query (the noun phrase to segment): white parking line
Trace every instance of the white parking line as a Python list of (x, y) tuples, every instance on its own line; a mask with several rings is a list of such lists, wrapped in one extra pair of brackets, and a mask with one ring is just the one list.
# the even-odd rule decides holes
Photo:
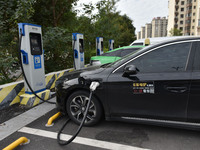
[[(7, 137), (21, 128), (32, 122), (55, 108), (55, 104), (53, 105), (47, 103), (43, 103), (25, 112), (20, 115), (13, 118), (3, 123), (4, 124), (0, 126), (0, 141)], [(53, 98), (50, 100), (48, 101), (55, 102), (56, 100), (57, 99)]]
[[(92, 139), (81, 137), (76, 137), (76, 139), (72, 142), (74, 143), (86, 145), (94, 147), (102, 148), (106, 149), (115, 150), (148, 150), (146, 149), (140, 148), (127, 145), (120, 144), (109, 142), (103, 141)], [(57, 133), (55, 132), (48, 131), (37, 129), (26, 127), (24, 127), (17, 131), (20, 132), (21, 132), (34, 135), (50, 138), (55, 139), (57, 139)], [(71, 136), (72, 135), (62, 134), (61, 137), (62, 140), (68, 140)]]

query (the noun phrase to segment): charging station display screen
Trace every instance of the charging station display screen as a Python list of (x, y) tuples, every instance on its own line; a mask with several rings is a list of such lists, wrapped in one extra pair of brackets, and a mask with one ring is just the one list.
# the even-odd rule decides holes
[(101, 51), (103, 51), (103, 41), (101, 41)]
[(83, 53), (84, 52), (83, 39), (79, 39), (79, 47), (80, 53)]
[(31, 55), (41, 55), (42, 53), (42, 49), (41, 38), (41, 34), (35, 33), (30, 33), (30, 43), (31, 51)]

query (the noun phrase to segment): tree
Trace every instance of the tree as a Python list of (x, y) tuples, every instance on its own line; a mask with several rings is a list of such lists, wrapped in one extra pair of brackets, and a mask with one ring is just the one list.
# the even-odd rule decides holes
[(119, 11), (118, 13), (116, 10), (116, 6), (115, 6), (118, 1), (114, 0), (103, 0), (96, 4), (98, 11), (96, 24), (95, 22), (95, 28), (98, 29), (96, 33), (104, 37), (107, 41), (112, 38), (113, 39), (115, 40), (115, 45), (120, 46), (125, 46), (130, 44), (135, 38), (135, 28), (132, 23), (134, 22), (126, 15), (121, 16)]
[(101, 0), (94, 5), (90, 2), (88, 5), (84, 4), (84, 13), (81, 17), (77, 15), (77, 10), (73, 9), (78, 0), (6, 0), (0, 0), (0, 33), (1, 31), (0, 40), (0, 47), (1, 51), (0, 58), (0, 82), (3, 81), (3, 83), (15, 80), (11, 75), (19, 68), (17, 61), (18, 51), (18, 27), (17, 23), (23, 22), (41, 25), (43, 33), (43, 47), (45, 51), (45, 72), (47, 73), (73, 67), (72, 33), (76, 32), (85, 34), (84, 35), (85, 62), (89, 64), (90, 57), (96, 54), (95, 48), (97, 44), (95, 40), (97, 36), (104, 36), (104, 43), (104, 50), (108, 48), (108, 39), (115, 39), (115, 45), (120, 46), (128, 45), (134, 40), (135, 34), (134, 35), (135, 29), (132, 23), (133, 22), (127, 15), (120, 15), (120, 12), (116, 11), (116, 5), (119, 0)]
[(25, 22), (29, 20), (32, 15), (33, 11), (32, 6), (34, 2), (34, 0), (17, 0), (19, 1), (14, 0), (10, 0), (4, 1), (6, 0), (0, 0), (0, 34), (1, 32), (0, 39), (0, 84), (6, 83), (7, 82), (11, 82), (18, 78), (19, 77), (17, 77), (13, 75), (19, 67), (18, 62), (17, 55), (18, 57), (18, 30), (17, 23), (21, 22)]
[(172, 28), (169, 32), (171, 36), (182, 36), (182, 30), (180, 30), (176, 28)]

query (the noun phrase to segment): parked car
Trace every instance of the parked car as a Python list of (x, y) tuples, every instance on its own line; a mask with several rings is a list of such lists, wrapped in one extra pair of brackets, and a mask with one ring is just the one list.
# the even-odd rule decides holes
[(91, 57), (90, 61), (90, 65), (99, 65), (109, 63), (111, 63), (117, 60), (121, 59), (121, 57), (123, 57), (128, 54), (133, 52), (144, 47), (145, 46), (125, 46), (123, 47), (122, 47), (115, 49), (111, 51), (109, 51), (99, 56), (95, 56)]
[(85, 125), (94, 125), (104, 116), (106, 120), (113, 121), (122, 121), (133, 122), (157, 125), (162, 125), (186, 128), (200, 129), (200, 48), (200, 37), (191, 37), (165, 42), (164, 42), (146, 47), (139, 51), (131, 54), (113, 63), (107, 65), (97, 66), (75, 71), (67, 74), (61, 78), (56, 83), (57, 109), (66, 114), (76, 123), (80, 123), (83, 117), (84, 112), (82, 108), (86, 106), (89, 94), (89, 86), (92, 81), (96, 81), (100, 83), (100, 85), (93, 95), (92, 100), (86, 120)]

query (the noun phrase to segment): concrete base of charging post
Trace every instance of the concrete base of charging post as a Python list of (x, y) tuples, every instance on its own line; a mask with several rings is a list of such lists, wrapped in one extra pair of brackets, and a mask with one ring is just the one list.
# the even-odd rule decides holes
[[(33, 94), (23, 94), (21, 95), (20, 96), (20, 103), (21, 105), (25, 105), (29, 107), (35, 106), (36, 105), (42, 102), (42, 101)], [(50, 90), (46, 89), (48, 90), (43, 91), (39, 93), (37, 93), (38, 96), (45, 100), (48, 100), (51, 96)]]

